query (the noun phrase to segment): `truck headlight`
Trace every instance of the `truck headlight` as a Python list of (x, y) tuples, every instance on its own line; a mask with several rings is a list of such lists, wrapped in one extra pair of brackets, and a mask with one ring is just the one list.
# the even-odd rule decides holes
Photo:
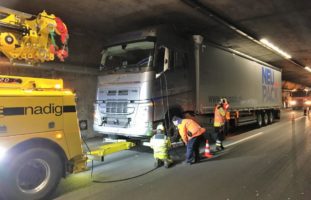
[(293, 100), (288, 102), (291, 104), (289, 105), (296, 105), (297, 103), (297, 101)]
[(0, 161), (4, 159), (6, 155), (7, 149), (0, 146)]
[(304, 102), (306, 106), (307, 105), (310, 106), (311, 105), (311, 101), (309, 100)]

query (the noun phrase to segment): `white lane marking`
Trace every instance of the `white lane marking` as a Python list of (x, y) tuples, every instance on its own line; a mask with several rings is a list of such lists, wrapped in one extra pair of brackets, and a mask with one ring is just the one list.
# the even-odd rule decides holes
[(234, 146), (232, 145), (234, 145), (248, 140), (258, 136), (264, 133), (262, 132), (258, 132), (260, 133), (257, 133), (248, 137), (242, 139), (229, 144), (228, 145), (224, 145), (224, 147)]
[(295, 120), (298, 120), (305, 117), (306, 116), (302, 116), (295, 118)]
[[(259, 132), (255, 134), (250, 136), (237, 141), (231, 143), (227, 145), (224, 145), (224, 147), (228, 147), (232, 146), (236, 144), (239, 144), (240, 143), (248, 140), (263, 134), (265, 132)], [(306, 116), (299, 116), (301, 117), (296, 117), (295, 120), (298, 120), (305, 117)]]

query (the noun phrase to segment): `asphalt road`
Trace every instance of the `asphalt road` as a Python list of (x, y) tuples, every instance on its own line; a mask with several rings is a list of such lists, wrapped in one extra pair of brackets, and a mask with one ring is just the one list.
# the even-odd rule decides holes
[[(117, 180), (135, 176), (153, 170), (153, 161), (151, 152), (143, 148), (138, 148), (109, 156), (103, 164), (96, 164), (91, 179), (90, 171), (70, 176), (60, 184), (53, 197), (59, 200), (73, 200), (88, 199), (121, 200), (125, 199), (136, 200), (161, 200), (166, 199), (171, 200), (176, 199), (181, 200), (186, 199), (201, 200), (205, 199), (218, 200), (257, 200), (261, 199), (268, 200), (274, 200), (311, 199), (311, 118), (303, 117), (301, 112), (288, 112), (284, 111), (280, 122), (258, 129), (250, 130), (249, 127), (239, 131), (244, 133), (229, 138), (225, 144), (226, 150), (215, 158), (198, 163), (190, 166), (182, 164), (183, 156), (183, 148), (172, 151), (173, 156), (177, 161), (176, 165), (168, 169), (161, 167), (142, 176), (128, 180), (113, 182)], [(91, 180), (95, 180), (109, 183), (96, 183)], [(294, 113), (296, 120), (290, 119)]]

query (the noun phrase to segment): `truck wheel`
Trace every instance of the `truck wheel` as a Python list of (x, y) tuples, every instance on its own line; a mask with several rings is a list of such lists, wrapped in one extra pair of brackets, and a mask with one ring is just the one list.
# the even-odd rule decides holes
[(276, 119), (280, 119), (281, 117), (281, 111), (279, 110), (275, 110), (274, 113), (275, 114), (274, 117)]
[(261, 112), (258, 112), (257, 115), (257, 125), (259, 128), (262, 127), (263, 123), (263, 120)]
[(58, 155), (51, 150), (40, 148), (34, 148), (23, 152), (18, 155), (8, 164), (7, 173), (5, 180), (5, 195), (10, 199), (41, 199), (45, 198), (55, 189), (59, 182), (61, 178), (62, 172), (62, 162)]
[(264, 112), (263, 115), (263, 125), (268, 125), (268, 123), (269, 121), (267, 112)]
[(270, 124), (274, 122), (274, 115), (273, 111), (270, 111), (268, 115), (268, 123)]
[(167, 136), (170, 138), (171, 142), (178, 142), (180, 140), (180, 136), (177, 128), (171, 123), (168, 130), (167, 131)]
[(168, 112), (166, 113), (165, 118), (166, 125), (168, 126), (167, 129), (167, 134), (169, 138), (170, 136), (171, 142), (175, 142), (179, 141), (180, 137), (178, 131), (171, 121), (173, 117), (173, 116), (177, 116), (181, 118), (183, 117), (182, 111), (179, 109), (172, 109), (169, 111), (170, 115), (168, 115)]

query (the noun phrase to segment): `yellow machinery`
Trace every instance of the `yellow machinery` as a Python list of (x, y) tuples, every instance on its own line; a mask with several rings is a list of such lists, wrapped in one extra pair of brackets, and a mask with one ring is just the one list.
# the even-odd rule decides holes
[(11, 62), (22, 61), (32, 64), (41, 63), (48, 61), (53, 61), (55, 54), (62, 62), (68, 55), (67, 44), (69, 36), (67, 28), (61, 19), (52, 14), (48, 14), (44, 11), (36, 16), (25, 14), (2, 7), (0, 7), (0, 50)]
[[(87, 157), (82, 148), (80, 132), (78, 124), (75, 100), (75, 95), (69, 90), (63, 89), (63, 81), (59, 80), (9, 76), (4, 76), (0, 75), (0, 190), (10, 199), (42, 199), (49, 195), (57, 185), (61, 177), (66, 175), (66, 173), (74, 173), (86, 170), (86, 165)], [(90, 157), (103, 160), (103, 156), (119, 151), (131, 148), (134, 143), (122, 142), (101, 147), (97, 150), (90, 153)]]

